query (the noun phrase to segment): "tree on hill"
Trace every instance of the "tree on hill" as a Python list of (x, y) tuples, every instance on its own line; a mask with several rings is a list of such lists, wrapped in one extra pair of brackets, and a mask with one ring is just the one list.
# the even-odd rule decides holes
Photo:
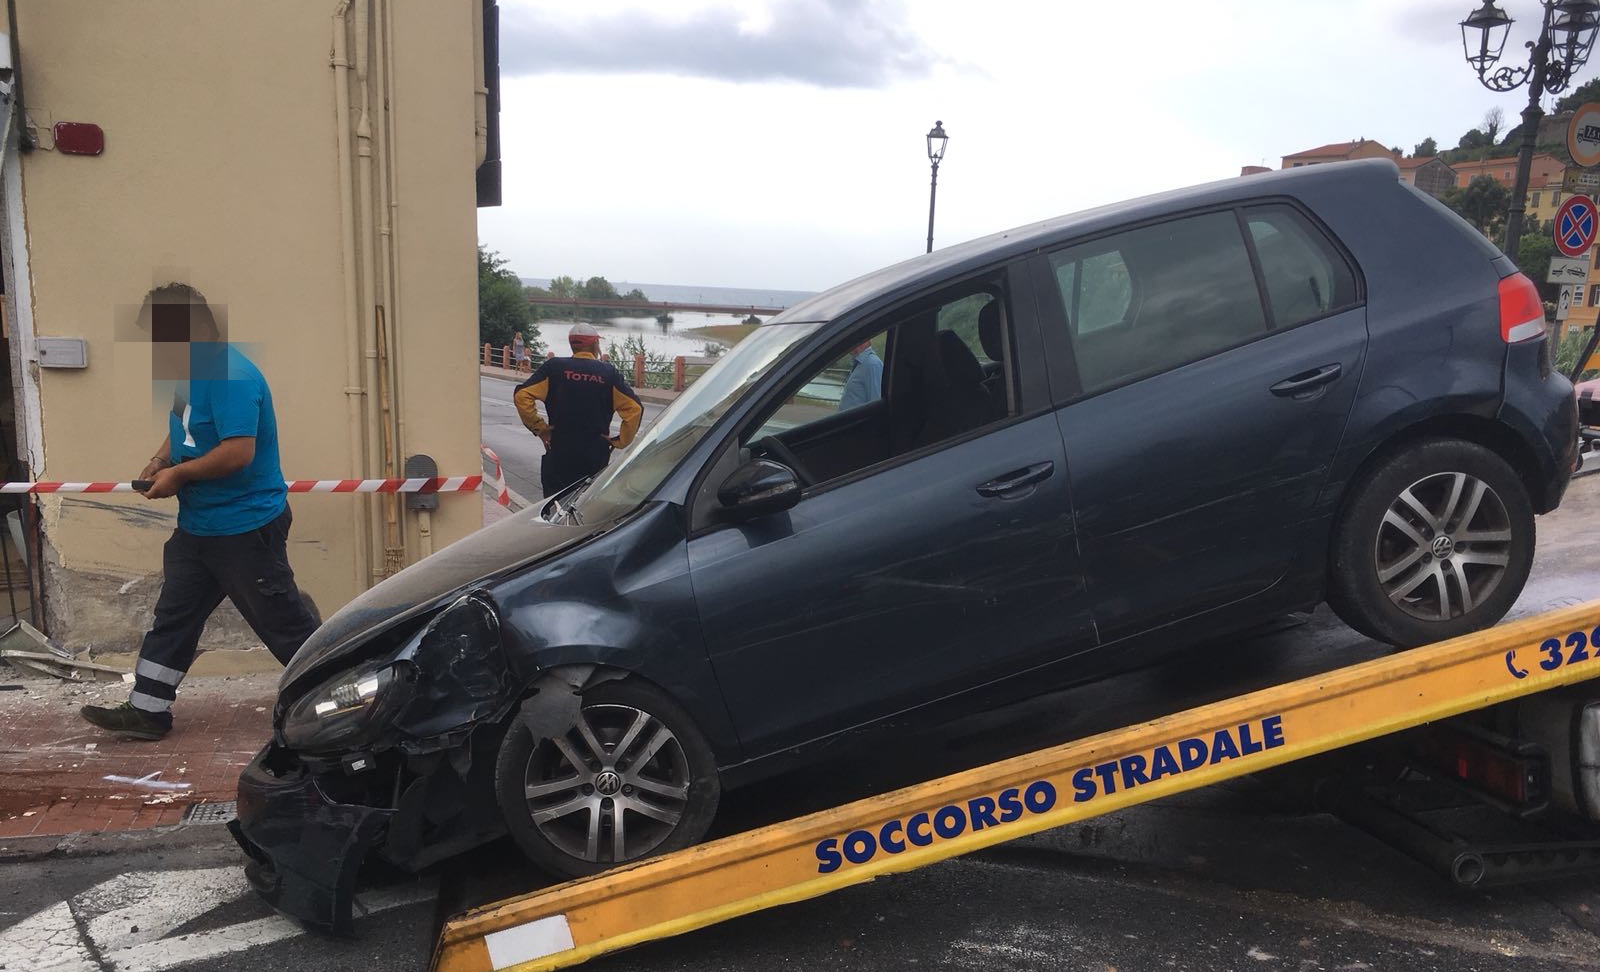
[(514, 334), (520, 331), (532, 353), (542, 353), (543, 347), (525, 289), (518, 277), (507, 268), (507, 262), (494, 251), (489, 251), (480, 245), (478, 249), (478, 307), (480, 331), (479, 342), (501, 347), (511, 344)]
[(1553, 114), (1560, 114), (1575, 111), (1587, 103), (1600, 101), (1600, 78), (1595, 78), (1572, 90), (1557, 102)]
[(1438, 152), (1437, 145), (1435, 139), (1431, 137), (1427, 137), (1413, 148), (1412, 158), (1425, 158), (1437, 156)]
[(1499, 134), (1504, 124), (1504, 114), (1502, 109), (1497, 106), (1488, 110), (1483, 117), (1480, 127), (1490, 145), (1494, 145)]
[(1456, 146), (1457, 150), (1473, 151), (1493, 146), (1493, 140), (1479, 128), (1473, 128), (1463, 135)]
[(1479, 175), (1466, 188), (1454, 187), (1445, 191), (1439, 200), (1463, 217), (1481, 232), (1487, 233), (1505, 214), (1509, 201), (1509, 191), (1496, 180), (1486, 175)]

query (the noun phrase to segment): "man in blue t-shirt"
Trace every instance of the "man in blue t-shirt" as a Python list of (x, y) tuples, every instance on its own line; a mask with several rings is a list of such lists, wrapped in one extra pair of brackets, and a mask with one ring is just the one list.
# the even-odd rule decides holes
[(129, 701), (114, 707), (84, 706), (80, 714), (94, 725), (134, 738), (159, 739), (170, 731), (176, 688), (193, 662), (205, 622), (226, 596), (279, 661), (286, 664), (320, 622), (299, 591), (285, 553), (291, 519), (279, 457), (277, 428), (270, 389), (260, 371), (244, 354), (221, 339), (206, 300), (186, 284), (170, 284), (150, 292), (139, 319), (151, 329), (156, 378), (178, 380), (167, 437), (140, 476), (147, 499), (178, 498), (178, 526), (164, 547), (163, 580), (153, 623), (142, 642)]

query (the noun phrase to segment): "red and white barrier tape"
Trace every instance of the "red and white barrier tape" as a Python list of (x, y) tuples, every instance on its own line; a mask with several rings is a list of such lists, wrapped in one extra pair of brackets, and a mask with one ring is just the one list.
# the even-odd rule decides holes
[(494, 491), (496, 500), (501, 506), (510, 507), (509, 491), (504, 478), (500, 460), (497, 454), (485, 444), (481, 449), (483, 455), (493, 463), (493, 475), (489, 480), (489, 484)]
[[(286, 481), (288, 491), (294, 493), (432, 493), (469, 492), (478, 490), (485, 478), (480, 475), (454, 477), (308, 480)], [(128, 493), (137, 492), (131, 482), (14, 482), (0, 484), (0, 494), (89, 493)]]
[[(285, 481), (287, 491), (293, 493), (444, 493), (477, 491), (486, 479), (483, 475), (452, 477), (307, 480)], [(11, 482), (0, 484), (0, 494), (99, 493), (139, 493), (133, 482)], [(484, 445), (481, 452), (493, 463), (494, 474), (488, 480), (497, 501), (504, 506), (510, 506), (509, 494), (498, 454)]]

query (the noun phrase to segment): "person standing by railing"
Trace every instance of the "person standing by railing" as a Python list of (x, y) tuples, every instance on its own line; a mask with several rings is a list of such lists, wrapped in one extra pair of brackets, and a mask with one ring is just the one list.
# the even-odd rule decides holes
[(519, 330), (515, 332), (512, 344), (512, 358), (511, 367), (520, 372), (530, 365), (528, 351), (523, 333)]

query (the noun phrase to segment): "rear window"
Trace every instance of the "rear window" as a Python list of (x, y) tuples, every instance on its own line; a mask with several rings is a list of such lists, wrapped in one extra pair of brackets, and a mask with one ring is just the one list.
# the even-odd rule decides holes
[(1257, 256), (1271, 307), (1274, 328), (1281, 329), (1307, 322), (1357, 302), (1357, 290), (1355, 277), (1344, 259), (1318, 228), (1297, 211), (1285, 204), (1251, 208), (1246, 211), (1246, 221)]

